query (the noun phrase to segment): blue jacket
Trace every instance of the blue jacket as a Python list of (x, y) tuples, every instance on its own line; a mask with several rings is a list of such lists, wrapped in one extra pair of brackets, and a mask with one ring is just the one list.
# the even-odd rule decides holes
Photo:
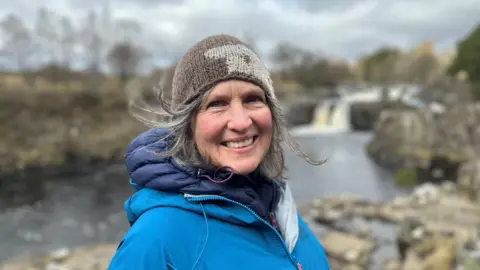
[[(162, 158), (154, 154), (168, 145), (168, 140), (158, 137), (166, 134), (164, 130), (154, 129), (141, 134), (127, 147), (126, 164), (136, 193), (125, 202), (125, 209), (131, 227), (124, 237), (112, 259), (108, 269), (113, 270), (135, 269), (144, 270), (195, 270), (232, 270), (281, 269), (328, 270), (329, 268), (323, 248), (298, 214), (288, 185), (281, 186), (281, 195), (275, 208), (276, 228), (263, 218), (242, 200), (238, 201), (223, 195), (228, 193), (213, 182), (202, 180), (198, 177), (198, 170), (180, 167), (168, 158)], [(211, 192), (203, 190), (210, 187)]]

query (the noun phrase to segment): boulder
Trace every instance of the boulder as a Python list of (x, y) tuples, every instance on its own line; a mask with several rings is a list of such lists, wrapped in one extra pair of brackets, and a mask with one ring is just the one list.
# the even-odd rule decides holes
[(461, 190), (462, 194), (468, 198), (476, 201), (480, 201), (480, 159), (475, 159), (470, 161), (463, 164), (462, 165), (459, 170), (458, 177), (457, 181), (459, 189)]
[(376, 245), (374, 241), (339, 232), (331, 232), (320, 238), (320, 241), (324, 248), (326, 253), (329, 258), (334, 258), (331, 260), (351, 268), (348, 269), (364, 269), (369, 262), (370, 255)]
[(423, 270), (450, 270), (454, 265), (456, 253), (456, 243), (454, 239), (445, 237), (435, 238), (433, 237), (425, 239), (414, 246), (413, 248), (409, 249), (403, 266), (404, 270), (414, 269)]
[[(427, 169), (438, 178), (455, 178), (458, 165), (473, 159), (480, 154), (480, 103), (469, 103), (449, 107), (445, 112), (436, 112), (430, 108), (410, 109), (390, 109), (382, 111), (375, 127), (375, 135), (366, 147), (367, 151), (372, 158), (382, 164), (397, 167), (409, 167)], [(442, 167), (447, 167), (452, 173), (442, 172)], [(433, 166), (436, 160), (439, 165)], [(448, 177), (443, 176), (448, 173)]]
[(435, 118), (434, 113), (426, 109), (411, 109), (405, 110), (389, 109), (381, 112), (374, 129), (375, 135), (372, 140), (367, 146), (367, 151), (371, 157), (380, 163), (390, 166), (395, 166), (406, 167), (410, 166), (421, 167), (427, 167), (432, 154), (430, 150), (433, 146), (435, 142)]
[(480, 149), (480, 102), (477, 103), (461, 104), (451, 107), (444, 113), (439, 116), (436, 122), (437, 132), (435, 147), (438, 156), (442, 155), (451, 159), (457, 159), (460, 161), (469, 160), (475, 158)]

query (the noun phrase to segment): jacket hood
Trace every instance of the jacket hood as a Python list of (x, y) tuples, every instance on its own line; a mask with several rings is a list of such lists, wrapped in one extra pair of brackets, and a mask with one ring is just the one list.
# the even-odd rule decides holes
[(222, 196), (243, 204), (252, 209), (260, 216), (264, 218), (268, 217), (270, 211), (274, 209), (279, 199), (280, 192), (277, 192), (279, 187), (275, 182), (257, 177), (249, 177), (233, 174), (227, 182), (223, 183), (216, 183), (207, 179), (214, 178), (214, 172), (212, 171), (178, 165), (172, 158), (158, 155), (158, 153), (165, 151), (171, 142), (168, 130), (155, 128), (147, 131), (141, 134), (132, 141), (127, 148), (125, 158), (125, 162), (130, 178), (131, 185), (138, 191), (147, 188), (153, 189), (158, 191), (194, 195), (215, 195)]
[(157, 153), (164, 151), (169, 145), (168, 130), (162, 129), (151, 129), (136, 137), (127, 147), (125, 158), (125, 162), (130, 178), (130, 184), (136, 189), (136, 193), (131, 196), (124, 204), (128, 219), (131, 226), (144, 212), (157, 207), (172, 207), (184, 209), (188, 211), (242, 225), (261, 223), (257, 216), (234, 204), (216, 203), (202, 203), (206, 201), (221, 201), (225, 199), (242, 204), (259, 216), (266, 220), (270, 212), (274, 212), (277, 218), (277, 222), (284, 235), (288, 240), (288, 246), (292, 248), (298, 236), (298, 227), (296, 206), (290, 190), (287, 184), (278, 185), (275, 181), (234, 175), (225, 183), (215, 183), (202, 176), (204, 175), (213, 177), (210, 172), (190, 167), (182, 167), (175, 163), (172, 158), (159, 156)]
[(157, 154), (166, 150), (169, 144), (168, 130), (163, 129), (150, 129), (136, 137), (127, 147), (125, 157), (125, 164), (130, 177), (130, 183), (137, 191), (145, 187), (157, 189), (165, 191), (176, 191), (182, 187), (190, 185), (200, 184), (196, 177), (196, 170), (188, 167), (181, 168), (175, 164), (170, 157), (163, 157)]

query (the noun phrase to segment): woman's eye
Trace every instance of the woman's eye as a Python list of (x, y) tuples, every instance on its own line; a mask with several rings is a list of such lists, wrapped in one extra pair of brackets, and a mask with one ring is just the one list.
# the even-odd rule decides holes
[(208, 103), (207, 108), (215, 107), (224, 106), (225, 104), (225, 102), (221, 101), (212, 101)]
[(259, 102), (263, 103), (264, 101), (264, 99), (259, 96), (250, 96), (246, 98), (245, 102), (250, 103), (255, 102)]

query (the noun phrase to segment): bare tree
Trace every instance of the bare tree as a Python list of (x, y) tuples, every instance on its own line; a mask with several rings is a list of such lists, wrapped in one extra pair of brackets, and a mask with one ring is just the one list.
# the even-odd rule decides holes
[(321, 54), (299, 48), (289, 43), (279, 43), (273, 52), (273, 59), (280, 67), (280, 71), (283, 79), (294, 80), (302, 86), (307, 91), (315, 91), (320, 88), (333, 88), (344, 79), (350, 76), (350, 74), (347, 66), (342, 65), (339, 63), (333, 63), (321, 55)]
[(25, 25), (23, 21), (17, 16), (13, 14), (8, 14), (0, 23), (0, 30), (4, 38), (2, 38), (4, 41), (0, 50), (1, 55), (7, 58), (8, 62), (13, 61), (16, 66), (18, 71), (22, 71), (28, 67), (29, 58), (30, 58), (33, 52), (33, 43), (32, 36), (30, 31)]
[(313, 61), (316, 57), (314, 53), (303, 50), (292, 44), (287, 42), (280, 42), (273, 51), (272, 56), (273, 60), (283, 69), (292, 66), (296, 66), (309, 61)]
[(119, 36), (116, 38), (121, 42), (127, 42), (132, 43), (140, 37), (141, 35), (142, 30), (139, 22), (136, 21), (131, 19), (119, 19), (115, 21), (115, 28), (118, 32)]
[(152, 49), (158, 52), (160, 46), (155, 46), (155, 41), (148, 37), (148, 42), (144, 42), (145, 39), (140, 22), (136, 20), (127, 18), (122, 18), (118, 19), (114, 22), (114, 28), (117, 36), (114, 37), (115, 42), (109, 46), (110, 50), (107, 53), (108, 55), (113, 47), (119, 44), (128, 44), (132, 48), (135, 55), (140, 56), (140, 61), (135, 67), (135, 73), (146, 72), (152, 72), (152, 67), (148, 57)]
[(83, 49), (89, 70), (92, 75), (98, 75), (103, 56), (104, 44), (105, 41), (103, 39), (100, 32), (98, 15), (91, 9), (87, 15), (82, 28), (80, 32), (80, 38), (83, 42)]
[(39, 54), (40, 55), (49, 57), (43, 61), (45, 65), (46, 64), (58, 64), (57, 53), (57, 45), (59, 42), (59, 35), (55, 26), (57, 25), (56, 18), (54, 12), (44, 7), (40, 7), (37, 11), (37, 15), (35, 27), (35, 30), (41, 50)]
[(69, 18), (63, 15), (60, 20), (60, 43), (61, 59), (61, 63), (64, 68), (70, 68), (70, 66), (72, 59), (77, 36), (76, 30), (73, 26)]
[(139, 47), (132, 44), (128, 42), (121, 42), (114, 45), (111, 49), (107, 56), (107, 59), (113, 72), (115, 72), (120, 79), (122, 86), (125, 86), (128, 80), (136, 75), (140, 64), (144, 57), (144, 51)]

